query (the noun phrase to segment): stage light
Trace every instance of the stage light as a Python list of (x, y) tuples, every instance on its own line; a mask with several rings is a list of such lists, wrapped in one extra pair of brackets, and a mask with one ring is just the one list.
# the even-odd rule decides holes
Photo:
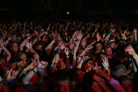
[(69, 12), (66, 13), (69, 14)]

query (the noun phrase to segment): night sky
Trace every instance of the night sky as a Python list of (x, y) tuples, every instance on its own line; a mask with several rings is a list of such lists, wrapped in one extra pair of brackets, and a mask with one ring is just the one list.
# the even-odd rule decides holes
[(90, 13), (104, 12), (109, 13), (138, 13), (138, 4), (136, 0), (0, 0), (0, 9), (2, 10), (6, 9), (12, 11), (10, 12), (16, 11), (16, 12), (20, 11), (24, 12), (28, 11), (35, 12), (46, 12), (44, 11), (51, 12), (68, 12), (66, 11), (73, 12)]

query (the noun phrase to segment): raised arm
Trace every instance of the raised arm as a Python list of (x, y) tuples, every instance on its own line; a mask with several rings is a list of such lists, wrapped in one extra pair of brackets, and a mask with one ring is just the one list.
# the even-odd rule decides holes
[(26, 85), (27, 83), (28, 85), (31, 79), (34, 75), (35, 74), (42, 68), (46, 68), (46, 67), (48, 64), (48, 62), (42, 61), (40, 62), (39, 62), (37, 66), (29, 72), (28, 73), (27, 75), (22, 78), (24, 79), (22, 79), (24, 84)]

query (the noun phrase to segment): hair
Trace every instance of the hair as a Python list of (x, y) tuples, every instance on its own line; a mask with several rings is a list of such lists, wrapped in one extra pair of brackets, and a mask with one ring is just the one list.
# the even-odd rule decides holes
[(20, 56), (24, 54), (27, 56), (27, 53), (23, 51), (21, 51), (17, 53), (17, 60), (20, 60)]
[(70, 84), (70, 82), (69, 77), (65, 74), (61, 74), (56, 76), (54, 81), (54, 85), (57, 87), (61, 84)]

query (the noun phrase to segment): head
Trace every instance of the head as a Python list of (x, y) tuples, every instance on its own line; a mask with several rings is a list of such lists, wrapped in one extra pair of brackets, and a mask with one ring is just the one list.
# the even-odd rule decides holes
[(84, 61), (83, 65), (82, 66), (82, 67), (85, 71), (86, 73), (92, 70), (92, 68), (94, 65), (94, 60), (91, 58), (87, 59), (89, 60)]
[(61, 57), (57, 64), (57, 67), (60, 68), (64, 68), (65, 64), (64, 62), (64, 58)]
[(109, 44), (112, 49), (115, 49), (116, 44), (114, 43), (116, 42), (112, 42)]
[(16, 42), (12, 42), (11, 46), (11, 50), (15, 53), (19, 52), (18, 51), (18, 44)]
[(43, 51), (43, 45), (41, 43), (37, 43), (35, 47), (35, 50)]
[(101, 51), (103, 47), (102, 45), (103, 44), (99, 42), (99, 43), (96, 44), (96, 50)]
[(55, 78), (54, 83), (55, 87), (54, 85), (56, 92), (70, 92), (70, 81), (67, 75), (63, 74), (59, 74), (61, 75), (57, 75)]
[(85, 88), (90, 90), (90, 92), (102, 92), (102, 90), (99, 85), (94, 79), (94, 76), (97, 76), (94, 71), (89, 71), (91, 72), (86, 73), (83, 79), (84, 87), (87, 87)]
[(27, 60), (27, 54), (25, 52), (21, 51), (19, 53), (18, 51), (17, 57), (19, 61), (20, 59), (26, 62)]
[(19, 44), (22, 40), (22, 37), (20, 36), (17, 37), (17, 41)]
[(112, 48), (109, 46), (108, 45), (105, 49), (105, 52), (107, 56), (112, 56)]
[(72, 51), (73, 49), (75, 46), (75, 45), (72, 41), (72, 43), (70, 43), (69, 47)]

